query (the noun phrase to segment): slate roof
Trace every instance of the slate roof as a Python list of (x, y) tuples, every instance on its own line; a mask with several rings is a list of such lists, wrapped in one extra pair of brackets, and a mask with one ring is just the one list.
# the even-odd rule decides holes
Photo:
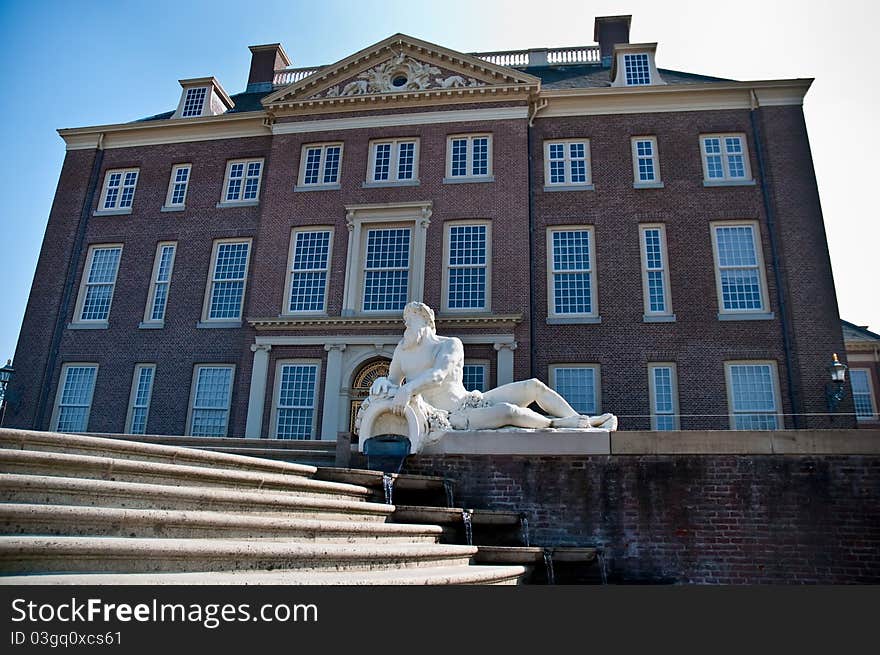
[(867, 326), (859, 326), (841, 319), (843, 331), (844, 341), (849, 342), (860, 341), (858, 342), (871, 341), (875, 341), (880, 342), (880, 334), (877, 334), (867, 329)]
[[(576, 64), (574, 65), (556, 65), (541, 67), (512, 67), (540, 78), (542, 82), (541, 87), (546, 90), (610, 87), (610, 67), (599, 64)], [(733, 81), (727, 79), (664, 69), (658, 69), (663, 80), (669, 84), (692, 84)], [(239, 93), (231, 96), (235, 106), (226, 113), (238, 113), (262, 110), (261, 99), (275, 92), (277, 89), (266, 92)], [(169, 119), (174, 114), (174, 110), (135, 120), (134, 122), (139, 122)]]

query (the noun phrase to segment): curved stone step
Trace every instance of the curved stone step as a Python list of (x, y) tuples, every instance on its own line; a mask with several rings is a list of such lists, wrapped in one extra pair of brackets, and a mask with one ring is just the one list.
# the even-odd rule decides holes
[(85, 436), (90, 436), (136, 442), (196, 448), (216, 446), (225, 447), (249, 447), (270, 448), (295, 451), (308, 450), (335, 455), (336, 442), (331, 440), (320, 440), (264, 439), (228, 437), (201, 437), (181, 435), (132, 435), (108, 433), (89, 433)]
[(384, 521), (393, 510), (394, 506), (348, 499), (340, 500), (329, 498), (324, 494), (291, 493), (272, 491), (245, 491), (220, 488), (175, 486), (60, 477), (7, 474), (0, 476), (0, 502), (32, 504), (77, 505), (139, 509), (195, 510), (222, 511), (236, 513), (282, 513), (290, 517), (314, 517), (320, 515), (327, 520), (367, 520)]
[(227, 469), (259, 471), (310, 477), (315, 473), (317, 467), (275, 460), (175, 446), (146, 443), (116, 439), (69, 434), (0, 428), (0, 448), (46, 451), (63, 453), (113, 457), (117, 459), (148, 461)]
[(376, 522), (311, 520), (266, 516), (254, 516), (221, 512), (131, 509), (61, 505), (47, 505), (0, 503), (0, 533), (7, 535), (85, 536), (100, 536), (154, 538), (219, 538), (230, 539), (273, 538), (295, 539), (312, 542), (437, 543), (442, 530), (441, 526), (425, 525), (408, 525)]
[[(274, 448), (244, 447), (216, 446), (205, 447), (201, 446), (191, 446), (192, 448), (202, 450), (207, 452), (224, 453), (249, 456), (277, 461), (285, 461), (299, 464), (305, 461), (315, 461), (326, 467), (335, 461), (335, 453), (328, 453), (322, 450), (289, 450)], [(307, 465), (316, 468), (314, 465)]]
[(425, 567), (384, 571), (313, 571), (293, 570), (126, 574), (52, 574), (0, 577), (0, 585), (243, 585), (426, 585), (512, 585), (520, 583), (527, 570), (521, 566), (457, 566), (453, 567)]
[[(425, 523), (447, 525), (447, 524), (460, 525), (463, 521), (461, 508), (453, 508), (422, 506), (396, 505), (392, 520), (403, 523)], [(471, 516), (472, 525), (493, 526), (518, 526), (520, 523), (521, 513), (497, 510), (473, 509)]]
[(167, 539), (152, 539), (105, 537), (5, 537), (0, 537), (0, 574), (71, 573), (134, 573), (298, 569), (349, 571), (397, 568), (466, 566), (476, 551), (475, 547), (431, 544), (404, 545), (358, 544), (314, 544), (283, 540)]
[(182, 486), (199, 486), (291, 491), (330, 495), (341, 498), (365, 498), (371, 493), (367, 488), (355, 485), (316, 480), (300, 476), (294, 476), (262, 471), (235, 470), (166, 463), (43, 451), (0, 449), (0, 472), (45, 476), (73, 477)]

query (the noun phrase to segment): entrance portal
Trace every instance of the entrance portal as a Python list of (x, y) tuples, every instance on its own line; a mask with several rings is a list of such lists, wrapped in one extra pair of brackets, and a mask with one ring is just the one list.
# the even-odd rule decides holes
[(355, 420), (359, 409), (363, 402), (369, 395), (370, 388), (375, 380), (381, 377), (387, 377), (389, 370), (390, 360), (382, 358), (368, 361), (362, 365), (354, 375), (352, 380), (350, 398), (351, 398), (350, 417), (350, 432), (354, 433)]

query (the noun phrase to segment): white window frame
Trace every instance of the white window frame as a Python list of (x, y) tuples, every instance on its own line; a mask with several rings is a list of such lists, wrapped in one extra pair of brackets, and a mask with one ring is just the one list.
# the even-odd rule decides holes
[[(464, 221), (447, 221), (444, 225), (444, 246), (443, 259), (444, 263), (442, 284), (443, 294), (441, 306), (443, 311), (453, 313), (484, 312), (491, 312), (492, 268), (492, 243), (491, 220), (466, 220)], [(477, 307), (454, 308), (450, 306), (449, 297), (452, 268), (481, 268), (485, 269), (484, 305)], [(450, 262), (451, 252), (451, 235), (454, 227), (484, 226), (486, 231), (486, 243), (485, 262), (482, 266), (476, 265), (462, 265), (453, 267)]]
[[(548, 371), (549, 373), (550, 387), (562, 395), (558, 390), (557, 385), (557, 372), (562, 369), (592, 369), (594, 377), (594, 403), (595, 411), (591, 412), (591, 415), (599, 415), (602, 413), (601, 406), (601, 365), (594, 363), (559, 363), (550, 365)], [(572, 403), (566, 397), (566, 402)], [(579, 408), (575, 407), (576, 411), (581, 411)]]
[[(224, 409), (226, 414), (225, 421), (225, 430), (221, 436), (228, 436), (231, 413), (232, 398), (235, 387), (235, 381), (236, 365), (232, 364), (216, 363), (200, 363), (194, 365), (188, 409), (186, 428), (185, 434), (189, 436), (193, 435), (193, 421), (195, 416), (195, 412), (200, 409), (208, 409), (213, 410)], [(229, 387), (229, 391), (225, 408), (204, 407), (206, 408), (195, 407), (196, 394), (199, 376), (199, 371), (204, 368), (223, 368), (231, 370)]]
[[(206, 107), (210, 107), (210, 103), (212, 98), (212, 88), (205, 86), (195, 86), (184, 89), (180, 110), (180, 118), (194, 118), (204, 116)], [(204, 93), (202, 100), (200, 109), (198, 113), (191, 113), (187, 114), (187, 105), (191, 92), (195, 92), (201, 89)]]
[[(202, 327), (214, 325), (226, 327), (240, 326), (246, 297), (249, 268), (252, 251), (252, 238), (231, 238), (217, 239), (213, 241), (211, 258), (207, 276), (207, 280), (202, 313), (202, 322), (198, 325)], [(220, 281), (227, 282), (240, 280), (216, 280), (216, 265), (221, 244), (237, 244), (240, 243), (247, 243), (248, 247), (244, 273), (241, 299), (238, 312), (237, 318), (210, 318), (214, 283)]]
[[(764, 415), (776, 417), (776, 427), (771, 429), (780, 430), (785, 429), (777, 367), (776, 362), (771, 360), (733, 360), (724, 362), (724, 369), (730, 425), (730, 430), (739, 430), (736, 426), (736, 417), (740, 415)], [(770, 380), (773, 387), (773, 394), (775, 407), (773, 411), (759, 411), (735, 410), (734, 405), (734, 400), (731, 370), (735, 366), (768, 366), (770, 370)]]
[[(634, 52), (632, 53), (623, 53), (622, 56), (624, 81), (626, 86), (645, 86), (653, 84), (651, 56), (646, 52)], [(644, 58), (645, 70), (640, 72), (647, 76), (647, 81), (630, 81), (630, 61), (634, 62), (636, 58)], [(635, 71), (631, 77), (636, 78)]]
[[(637, 136), (631, 138), (631, 146), (633, 170), (633, 184), (634, 188), (663, 188), (659, 158), (658, 142), (656, 136)], [(644, 159), (649, 159), (652, 161), (654, 176), (654, 180), (642, 180), (641, 175), (640, 162)], [(651, 143), (652, 154), (649, 156), (639, 154), (638, 149), (638, 145), (642, 142), (647, 142)]]
[[(598, 323), (602, 320), (599, 315), (596, 254), (595, 229), (593, 225), (560, 225), (547, 228), (546, 245), (547, 251), (547, 301), (548, 323)], [(555, 302), (556, 273), (585, 273), (589, 275), (590, 285), (591, 313), (557, 312)], [(553, 244), (553, 234), (560, 232), (577, 232), (584, 231), (589, 233), (588, 241), (589, 251), (588, 256), (590, 265), (589, 269), (561, 269), (557, 271), (554, 267)]]
[(432, 202), (407, 202), (378, 205), (346, 205), (346, 220), (349, 233), (342, 312), (342, 316), (367, 315), (393, 315), (399, 319), (400, 312), (363, 311), (363, 303), (367, 238), (367, 233), (370, 229), (381, 228), (410, 227), (412, 231), (410, 245), (410, 260), (408, 284), (408, 301), (422, 301), (424, 292), (426, 237), (432, 211)]
[(284, 440), (286, 439), (278, 436), (278, 427), (277, 422), (280, 409), (304, 409), (300, 406), (283, 408), (279, 407), (283, 367), (287, 365), (302, 366), (313, 366), (315, 370), (315, 384), (312, 401), (312, 420), (310, 436), (302, 438), (308, 440), (316, 440), (321, 438), (318, 432), (318, 410), (321, 381), (321, 359), (304, 359), (293, 358), (277, 360), (275, 367), (275, 373), (272, 406), (270, 421), (270, 438)]
[(857, 421), (871, 422), (880, 420), (880, 416), (878, 416), (877, 400), (874, 387), (872, 372), (870, 368), (851, 366), (849, 371), (854, 403), (855, 407), (855, 400), (856, 390), (852, 383), (853, 377), (856, 372), (865, 374), (867, 382), (868, 392), (868, 398), (871, 410), (871, 415), (860, 415), (856, 414)]
[[(154, 258), (154, 262), (151, 274), (151, 279), (143, 321), (140, 327), (163, 327), (167, 310), (168, 300), (170, 296), (170, 289), (176, 257), (177, 241), (164, 241), (158, 243)], [(168, 285), (165, 297), (165, 304), (161, 320), (153, 318), (156, 301), (156, 296), (159, 285)], [(158, 280), (161, 267), (162, 257), (164, 250), (169, 247), (173, 249), (171, 255), (167, 275), (167, 280)]]
[[(99, 371), (99, 364), (92, 362), (67, 362), (62, 365), (60, 373), (52, 415), (50, 423), (50, 431), (59, 431), (59, 422), (62, 409), (61, 403), (67, 382), (67, 373), (70, 368), (94, 368), (93, 382), (89, 393), (83, 429), (75, 432), (87, 432), (90, 418), (90, 414)], [(82, 407), (83, 405), (78, 404), (73, 406)]]
[[(669, 272), (669, 264), (665, 226), (664, 224), (639, 224), (640, 255), (642, 276), (643, 308), (644, 312), (643, 318), (644, 322), (670, 322), (676, 320), (672, 307), (672, 299)], [(665, 309), (661, 311), (651, 309), (650, 297), (649, 272), (658, 272), (662, 273)], [(653, 267), (649, 269), (649, 264), (647, 254), (647, 231), (659, 231), (660, 239), (660, 253), (662, 264), (660, 268)]]
[[(418, 137), (408, 137), (404, 138), (370, 140), (367, 173), (365, 186), (396, 186), (419, 185), (419, 163), (420, 141)], [(399, 178), (399, 167), (400, 149), (403, 144), (413, 144), (413, 176), (409, 178)], [(377, 179), (375, 167), (377, 150), (380, 145), (390, 145), (389, 168), (389, 175), (387, 179)]]
[[(745, 133), (714, 133), (712, 134), (700, 134), (699, 141), (705, 186), (753, 185), (754, 183), (750, 166), (748, 143)], [(733, 177), (730, 173), (730, 155), (727, 151), (725, 138), (737, 138), (741, 143), (744, 175), (740, 177)], [(706, 140), (719, 138), (721, 152), (719, 153), (721, 158), (723, 176), (710, 178)]]
[[(131, 391), (129, 400), (125, 426), (125, 434), (147, 434), (147, 428), (153, 388), (155, 381), (156, 365), (149, 363), (137, 363), (134, 368)], [(141, 371), (151, 369), (152, 373), (150, 381), (145, 404), (141, 405), (137, 403)], [(144, 432), (132, 432), (134, 416), (136, 409), (145, 409), (144, 426)]]
[[(493, 154), (494, 150), (493, 143), (493, 135), (489, 133), (452, 134), (447, 137), (446, 160), (446, 175), (443, 181), (445, 183), (488, 182), (494, 181)], [(483, 138), (487, 139), (487, 173), (478, 175), (473, 175), (474, 157), (474, 140)], [(453, 175), (452, 163), (453, 143), (457, 140), (467, 140), (465, 161), (466, 175)]]
[(486, 387), (480, 391), (487, 391), (491, 389), (489, 377), (490, 369), (489, 361), (481, 359), (465, 359), (463, 366), (466, 367), (478, 367), (483, 369), (483, 375), (484, 387)]
[[(113, 243), (111, 244), (93, 244), (89, 246), (81, 280), (74, 312), (74, 319), (69, 327), (81, 327), (104, 328), (109, 326), (109, 317), (112, 310), (112, 305), (115, 294), (115, 288), (124, 249), (122, 243)], [(89, 279), (96, 250), (119, 249), (119, 255), (112, 282), (102, 283), (90, 283)], [(102, 286), (108, 284), (112, 287), (106, 317), (101, 319), (86, 319), (82, 317), (88, 289), (93, 284)]]
[[(105, 172), (104, 182), (97, 207), (93, 215), (124, 215), (132, 213), (136, 193), (137, 185), (139, 181), (139, 167), (129, 167), (131, 168), (109, 169)], [(118, 187), (113, 187), (117, 190), (111, 205), (107, 207), (108, 196), (110, 189), (110, 184), (112, 176), (118, 174), (120, 175)], [(122, 206), (122, 198), (126, 189), (131, 189), (131, 198), (126, 206)], [(125, 183), (128, 175), (134, 173), (134, 184), (128, 185)]]
[[(281, 315), (285, 316), (292, 315), (326, 315), (328, 310), (328, 296), (331, 278), (330, 279), (332, 265), (334, 238), (334, 228), (330, 226), (305, 226), (292, 229), (288, 253), (285, 288)], [(290, 310), (293, 277), (295, 273), (312, 273), (315, 272), (325, 272), (324, 292), (322, 308), (318, 310)], [(298, 235), (304, 233), (316, 233), (319, 232), (329, 232), (327, 263), (326, 267), (322, 269), (301, 269), (294, 271), (293, 265)]]
[[(264, 158), (260, 157), (255, 158), (233, 159), (227, 161), (221, 193), (220, 201), (216, 207), (247, 206), (259, 205), (262, 182), (262, 178), (265, 170), (265, 163)], [(238, 164), (242, 164), (243, 168), (238, 198), (227, 200), (231, 177), (232, 167)], [(250, 164), (260, 163), (259, 174), (256, 178), (257, 182), (256, 194), (254, 198), (244, 199), (245, 188), (248, 180), (253, 178), (249, 173)]]
[[(295, 191), (328, 190), (340, 189), (343, 170), (344, 144), (340, 141), (328, 142), (302, 144), (298, 180)], [(336, 178), (336, 182), (323, 182), (327, 160), (327, 150), (333, 147), (339, 147), (339, 160)], [(306, 172), (308, 151), (313, 149), (320, 149), (320, 155), (317, 182), (306, 183), (305, 178)]]
[[(181, 211), (185, 209), (186, 205), (186, 198), (192, 173), (192, 165), (188, 163), (178, 164), (173, 165), (171, 170), (168, 189), (166, 195), (165, 203), (160, 211)], [(182, 201), (175, 203), (173, 200), (177, 185), (182, 185), (183, 189)], [(177, 173), (186, 169), (186, 180), (183, 182), (177, 182)]]
[[(592, 161), (590, 145), (590, 139), (586, 138), (576, 139), (556, 139), (544, 141), (544, 191), (572, 190), (593, 190)], [(584, 145), (584, 156), (585, 180), (581, 182), (572, 182), (572, 161), (580, 161), (580, 158), (571, 158), (571, 146), (577, 144)], [(563, 145), (563, 155), (564, 180), (560, 182), (552, 182), (551, 169), (551, 161), (561, 161), (557, 159), (550, 160), (551, 147), (555, 145)]]
[[(770, 311), (769, 298), (763, 256), (763, 242), (761, 236), (759, 223), (753, 220), (735, 221), (734, 220), (710, 222), (710, 235), (713, 251), (713, 259), (716, 281), (716, 291), (718, 306), (718, 320), (761, 320), (772, 319), (775, 315)], [(725, 308), (722, 288), (722, 279), (717, 238), (717, 228), (735, 228), (737, 227), (748, 227), (752, 228), (753, 245), (755, 250), (762, 305), (760, 309), (747, 308), (743, 309), (731, 309)], [(755, 267), (730, 267), (728, 268), (756, 268)]]
[[(658, 431), (658, 416), (671, 416), (673, 420), (673, 431), (677, 431), (681, 429), (680, 424), (680, 417), (677, 376), (677, 367), (675, 363), (671, 362), (652, 362), (648, 364), (648, 375), (651, 431)], [(670, 369), (670, 375), (672, 410), (670, 411), (660, 411), (657, 407), (657, 397), (655, 371), (658, 369)]]

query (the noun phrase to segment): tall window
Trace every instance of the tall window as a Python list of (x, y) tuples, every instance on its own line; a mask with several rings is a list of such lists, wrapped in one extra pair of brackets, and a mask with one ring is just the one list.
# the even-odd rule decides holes
[(234, 367), (230, 365), (199, 365), (195, 367), (190, 412), (189, 435), (196, 436), (223, 437), (227, 435)]
[(262, 158), (253, 160), (237, 160), (229, 161), (227, 165), (225, 189), (221, 204), (252, 203), (258, 201), (263, 163)]
[(575, 365), (556, 365), (551, 367), (550, 375), (551, 385), (578, 413), (594, 415), (599, 413), (599, 367), (594, 365), (587, 366)]
[(98, 207), (100, 211), (108, 212), (127, 213), (131, 211), (138, 179), (139, 169), (134, 168), (130, 169), (123, 169), (107, 170), (104, 185)]
[(340, 173), (343, 147), (341, 143), (330, 143), (326, 144), (310, 144), (303, 146), (300, 169), (299, 186), (338, 186), (340, 179)]
[(660, 172), (656, 137), (635, 137), (631, 139), (634, 179), (634, 186), (640, 186), (653, 187), (660, 186)]
[(278, 369), (276, 385), (275, 426), (275, 438), (284, 439), (312, 439), (315, 431), (315, 414), (318, 373), (318, 364), (281, 362)]
[(407, 227), (368, 228), (366, 238), (365, 263), (363, 289), (363, 311), (401, 311), (408, 300), (408, 288), (410, 260), (411, 229)]
[(327, 285), (332, 247), (332, 231), (328, 229), (314, 229), (302, 228), (292, 232), (288, 276), (288, 287), (286, 313), (315, 312), (326, 312)]
[(589, 140), (585, 139), (577, 140), (553, 141), (545, 141), (545, 187), (589, 186), (591, 182), (590, 148)]
[(658, 431), (670, 431), (679, 429), (678, 402), (676, 368), (675, 364), (656, 363), (648, 365), (650, 399), (651, 405), (651, 429)]
[(191, 171), (191, 164), (179, 164), (172, 167), (169, 185), (165, 203), (165, 208), (181, 208), (185, 207), (185, 203)]
[(548, 232), (548, 264), (550, 269), (549, 284), (549, 315), (562, 317), (569, 316), (594, 317), (598, 315), (594, 299), (593, 228), (550, 228)]
[(663, 225), (644, 225), (640, 227), (643, 280), (643, 291), (645, 319), (649, 321), (653, 318), (672, 317), (672, 312), (669, 288), (669, 277), (667, 265), (665, 229)]
[(164, 322), (167, 303), (176, 250), (176, 242), (163, 242), (158, 244), (154, 262), (151, 284), (144, 322), (160, 324)]
[(52, 422), (52, 429), (61, 432), (83, 432), (87, 430), (90, 411), (98, 368), (97, 364), (68, 363), (63, 365), (60, 378), (54, 415)]
[(479, 135), (463, 135), (449, 137), (447, 145), (447, 180), (464, 180), (470, 178), (489, 178), (492, 174), (492, 142), (491, 135), (481, 134)]
[(203, 110), (207, 94), (207, 87), (196, 87), (187, 89), (181, 114), (181, 117), (197, 117), (202, 115)]
[(126, 434), (146, 434), (146, 429), (155, 371), (155, 364), (137, 364), (135, 368), (130, 399), (130, 403), (126, 428)]
[(878, 420), (877, 410), (874, 399), (873, 388), (869, 369), (862, 369), (850, 368), (850, 379), (853, 392), (853, 398), (857, 420)]
[(463, 366), (463, 386), (469, 391), (487, 391), (487, 365), (483, 363), (470, 363), (466, 362)]
[(90, 246), (88, 253), (79, 295), (77, 317), (77, 322), (107, 322), (109, 315), (123, 245)]
[(489, 276), (488, 271), (490, 234), (489, 223), (467, 224), (447, 223), (446, 228), (447, 263), (445, 305), (444, 309), (455, 310), (487, 310), (489, 305), (488, 300)]
[(744, 362), (740, 363), (725, 363), (731, 416), (731, 428), (737, 430), (772, 430), (780, 428), (779, 401), (775, 364), (771, 362)]
[(240, 320), (242, 312), (249, 258), (250, 241), (232, 240), (214, 241), (211, 275), (209, 282), (205, 320)]
[(644, 53), (636, 54), (624, 54), (624, 60), (625, 76), (627, 85), (651, 85), (650, 69), (648, 55)]
[(372, 183), (383, 183), (416, 181), (418, 174), (418, 139), (398, 139), (397, 140), (377, 141), (371, 142), (368, 181)]
[(765, 281), (756, 223), (717, 223), (712, 225), (713, 240), (716, 262), (716, 278), (720, 312), (733, 314), (767, 312)]
[(707, 183), (718, 182), (749, 182), (752, 178), (748, 158), (748, 154), (744, 135), (732, 134), (728, 135), (704, 135), (700, 137), (704, 172), (704, 178)]

